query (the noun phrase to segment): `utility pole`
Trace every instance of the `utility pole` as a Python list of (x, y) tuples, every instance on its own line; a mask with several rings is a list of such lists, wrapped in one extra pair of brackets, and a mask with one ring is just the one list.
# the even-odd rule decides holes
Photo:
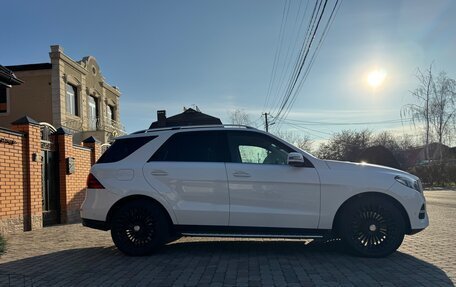
[(264, 115), (265, 119), (265, 129), (267, 133), (269, 128), (268, 119), (268, 113), (266, 112), (263, 114), (261, 115)]

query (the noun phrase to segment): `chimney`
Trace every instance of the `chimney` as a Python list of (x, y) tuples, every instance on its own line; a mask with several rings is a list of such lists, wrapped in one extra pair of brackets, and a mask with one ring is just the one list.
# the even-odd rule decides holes
[(166, 110), (158, 110), (157, 113), (157, 121), (158, 127), (166, 127)]

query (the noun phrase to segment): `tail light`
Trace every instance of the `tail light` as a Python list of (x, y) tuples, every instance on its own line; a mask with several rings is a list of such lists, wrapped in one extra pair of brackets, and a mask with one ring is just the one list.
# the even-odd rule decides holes
[(87, 178), (87, 188), (92, 189), (105, 189), (105, 188), (92, 173), (90, 173)]

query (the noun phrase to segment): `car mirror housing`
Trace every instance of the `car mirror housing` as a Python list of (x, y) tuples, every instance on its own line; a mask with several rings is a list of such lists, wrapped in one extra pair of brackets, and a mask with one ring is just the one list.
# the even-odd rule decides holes
[(290, 165), (296, 167), (301, 167), (305, 166), (305, 163), (304, 158), (302, 154), (297, 152), (292, 152), (288, 154), (287, 161), (288, 165)]

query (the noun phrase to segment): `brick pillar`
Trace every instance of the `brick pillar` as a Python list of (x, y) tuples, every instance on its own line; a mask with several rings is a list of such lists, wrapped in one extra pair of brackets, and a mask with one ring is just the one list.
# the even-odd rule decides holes
[(91, 149), (91, 165), (94, 165), (98, 159), (101, 155), (101, 145), (99, 140), (92, 136), (91, 136), (82, 141), (83, 145), (83, 146)]
[(24, 230), (27, 231), (42, 228), (43, 226), (42, 209), (42, 185), (41, 140), (41, 135), (39, 123), (27, 116), (25, 116), (12, 123), (14, 129), (25, 134), (24, 146), (23, 150), (24, 164)]
[(67, 166), (66, 159), (70, 156), (70, 152), (72, 148), (73, 142), (73, 138), (71, 134), (70, 134), (62, 128), (60, 128), (53, 134), (54, 138), (58, 152), (58, 162), (59, 186), (60, 208), (60, 215), (61, 223), (68, 223), (68, 214), (67, 205), (68, 207), (67, 189), (70, 187), (69, 176), (67, 173)]

